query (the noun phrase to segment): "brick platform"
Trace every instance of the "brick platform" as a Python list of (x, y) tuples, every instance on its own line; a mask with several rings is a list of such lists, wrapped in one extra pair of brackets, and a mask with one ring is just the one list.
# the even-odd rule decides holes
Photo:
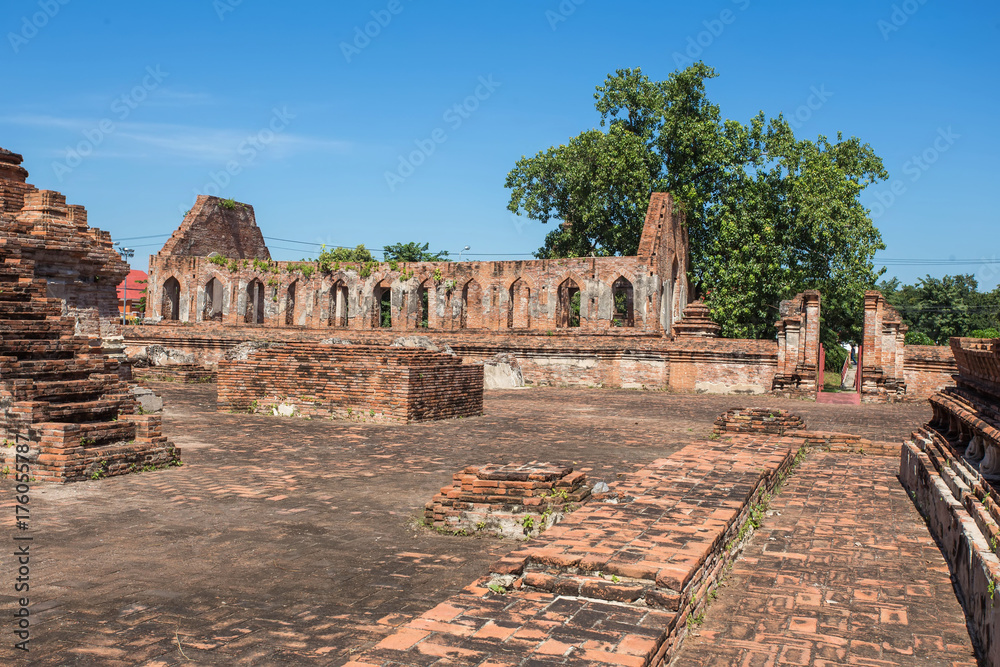
[(491, 568), (492, 574), (404, 626), (348, 665), (444, 665), (446, 660), (475, 665), (608, 664), (641, 666), (666, 664), (687, 632), (687, 618), (702, 609), (726, 565), (738, 554), (768, 497), (793, 464), (801, 443), (792, 439), (765, 440), (744, 437), (734, 444), (696, 443), (631, 475), (612, 487), (612, 498), (588, 503), (523, 548), (504, 557)]
[(678, 667), (775, 666), (831, 667), (841, 665), (920, 667), (975, 667), (976, 661), (963, 612), (955, 597), (947, 565), (911, 501), (897, 481), (895, 459), (813, 452), (807, 457), (774, 500), (760, 530), (733, 569), (694, 636), (688, 638), (673, 664)]
[(220, 361), (218, 375), (219, 392), (218, 407), (220, 411), (250, 411), (311, 417), (410, 422), (482, 415), (483, 406), (483, 366), (465, 365), (455, 356), (409, 348), (305, 343), (287, 343), (248, 353), (246, 360)]
[(437, 529), (468, 534), (483, 532), (519, 539), (536, 536), (558, 522), (591, 495), (584, 472), (574, 472), (572, 468), (545, 463), (519, 464), (469, 467), (453, 476), (453, 484), (443, 488), (426, 507), (424, 516), (427, 523)]
[(806, 427), (801, 417), (784, 410), (772, 408), (734, 408), (721, 415), (716, 421), (713, 433), (717, 435), (740, 433), (749, 433), (783, 435), (790, 431), (802, 430)]

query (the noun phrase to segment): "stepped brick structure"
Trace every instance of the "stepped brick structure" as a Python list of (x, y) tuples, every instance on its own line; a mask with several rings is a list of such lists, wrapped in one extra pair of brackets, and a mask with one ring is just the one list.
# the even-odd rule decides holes
[(110, 338), (121, 336), (116, 286), (124, 280), (130, 269), (115, 250), (109, 233), (88, 226), (86, 210), (82, 206), (67, 205), (65, 197), (57, 192), (37, 189), (25, 181), (29, 173), (21, 166), (22, 156), (0, 149), (0, 212), (25, 225), (26, 233), (20, 244), (23, 258), (34, 261), (35, 275), (46, 280), (48, 296), (61, 299), (63, 314), (74, 317), (76, 333)]
[(718, 338), (722, 326), (712, 320), (710, 310), (701, 300), (688, 305), (684, 310), (682, 319), (674, 325), (673, 332), (676, 337), (691, 337)]
[(997, 500), (997, 484), (1000, 480), (1000, 340), (952, 338), (951, 345), (958, 368), (957, 386), (947, 388), (931, 397), (934, 418), (903, 445), (899, 479), (910, 492), (949, 563), (956, 591), (966, 611), (971, 633), (982, 648), (988, 665), (1000, 664), (1000, 615), (995, 613), (995, 589), (1000, 577), (1000, 510)]
[[(0, 439), (27, 451), (31, 476), (37, 480), (65, 482), (112, 475), (179, 462), (179, 451), (160, 434), (160, 416), (137, 415), (136, 402), (119, 376), (119, 365), (101, 341), (121, 335), (117, 322), (116, 287), (129, 270), (112, 246), (109, 233), (88, 227), (86, 212), (81, 206), (69, 206), (61, 194), (28, 186), (21, 156), (0, 148), (0, 412)], [(16, 447), (0, 448), (0, 455), (7, 466), (15, 463)]]
[(278, 414), (406, 422), (477, 416), (483, 413), (483, 366), (464, 365), (454, 356), (420, 349), (311, 343), (285, 343), (250, 352), (246, 359), (220, 362), (218, 374), (218, 407), (225, 411), (260, 411)]
[(469, 467), (453, 476), (453, 486), (444, 487), (425, 507), (425, 522), (437, 529), (472, 534), (482, 532), (520, 539), (536, 536), (556, 523), (591, 495), (584, 472), (576, 472), (570, 467), (545, 463), (532, 463), (524, 465), (513, 464)]

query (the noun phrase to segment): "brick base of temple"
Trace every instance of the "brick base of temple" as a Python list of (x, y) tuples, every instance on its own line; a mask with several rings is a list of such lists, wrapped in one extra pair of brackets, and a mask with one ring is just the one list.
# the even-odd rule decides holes
[(997, 502), (996, 484), (1000, 481), (1000, 340), (955, 339), (950, 343), (958, 366), (957, 385), (932, 396), (933, 419), (904, 444), (901, 455), (900, 480), (925, 518), (949, 565), (957, 594), (966, 612), (970, 632), (990, 666), (1000, 664), (1000, 618), (995, 609), (1000, 570), (1000, 508)]
[(801, 417), (792, 414), (785, 410), (766, 408), (736, 408), (725, 413), (716, 420), (713, 433), (717, 435), (740, 433), (750, 433), (782, 435), (790, 431), (804, 430), (805, 426)]
[(246, 360), (220, 361), (218, 375), (218, 409), (224, 411), (272, 413), (276, 415), (406, 422), (478, 416), (483, 413), (483, 366), (465, 365), (455, 356), (418, 349), (357, 345), (334, 345), (298, 342), (276, 345), (248, 354)]

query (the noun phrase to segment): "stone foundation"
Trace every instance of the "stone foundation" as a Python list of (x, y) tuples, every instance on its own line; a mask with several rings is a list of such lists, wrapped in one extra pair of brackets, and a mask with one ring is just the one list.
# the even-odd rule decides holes
[(535, 463), (524, 465), (470, 467), (453, 476), (453, 485), (442, 489), (425, 508), (425, 522), (437, 529), (470, 534), (485, 532), (503, 537), (523, 539), (536, 536), (556, 523), (590, 496), (590, 490), (586, 485), (586, 475), (571, 468), (545, 463)]

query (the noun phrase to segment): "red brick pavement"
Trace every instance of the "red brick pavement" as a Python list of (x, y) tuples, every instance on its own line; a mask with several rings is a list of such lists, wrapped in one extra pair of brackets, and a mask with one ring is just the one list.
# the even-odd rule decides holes
[(947, 565), (918, 513), (897, 480), (898, 459), (839, 454), (812, 453), (771, 504), (772, 512), (706, 613), (706, 621), (695, 636), (690, 636), (673, 664), (685, 667), (716, 666), (767, 667), (789, 665), (824, 667), (832, 665), (974, 667), (976, 663), (963, 612), (952, 589)]

